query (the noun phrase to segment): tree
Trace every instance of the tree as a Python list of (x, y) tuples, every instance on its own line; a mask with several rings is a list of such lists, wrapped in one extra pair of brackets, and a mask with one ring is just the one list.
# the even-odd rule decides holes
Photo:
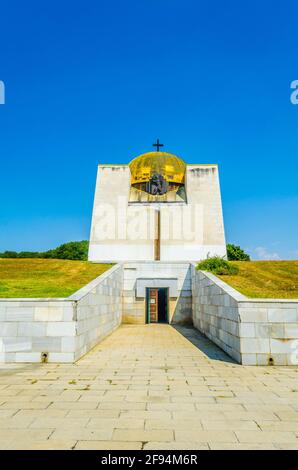
[(89, 242), (84, 240), (77, 242), (69, 242), (61, 245), (55, 249), (49, 251), (44, 253), (45, 258), (63, 259), (74, 260), (87, 260), (88, 254), (88, 248)]
[(18, 257), (18, 253), (14, 251), (5, 251), (5, 252), (0, 254), (0, 257), (3, 258), (16, 258)]
[(45, 252), (24, 252), (5, 251), (4, 253), (0, 253), (0, 258), (39, 258), (56, 259), (79, 260), (87, 260), (88, 256), (88, 250), (89, 242), (85, 240), (82, 241), (65, 243), (61, 245), (54, 249), (49, 250)]
[(239, 248), (241, 247), (233, 244), (227, 244), (227, 256), (229, 261), (250, 261), (250, 256), (246, 253), (245, 253), (243, 249)]
[(38, 252), (22, 251), (24, 252), (21, 252), (17, 253), (17, 257), (20, 258), (40, 258), (42, 254)]

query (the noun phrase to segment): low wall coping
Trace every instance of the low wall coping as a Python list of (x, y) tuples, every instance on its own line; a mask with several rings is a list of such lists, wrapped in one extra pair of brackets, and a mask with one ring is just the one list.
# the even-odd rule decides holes
[(70, 297), (60, 298), (56, 298), (52, 297), (48, 298), (35, 298), (31, 297), (33, 298), (0, 298), (0, 305), (3, 301), (3, 303), (14, 302), (14, 303), (19, 302), (26, 302), (26, 303), (30, 302), (34, 303), (38, 302), (49, 303), (55, 302), (68, 303), (72, 303), (70, 299)]
[[(208, 278), (214, 282), (217, 286), (221, 288), (229, 295), (240, 304), (239, 307), (241, 307), (241, 304), (262, 303), (278, 303), (283, 304), (287, 303), (298, 304), (298, 298), (294, 299), (264, 298), (250, 298), (242, 294), (228, 284), (223, 281), (213, 274), (209, 272), (201, 270), (195, 270), (204, 274)], [(193, 262), (193, 266), (196, 268), (196, 266)]]
[(162, 265), (162, 264), (169, 265), (183, 265), (188, 266), (192, 264), (196, 265), (192, 261), (188, 260), (184, 261), (184, 260), (171, 261), (163, 260), (134, 260), (136, 261), (130, 260), (132, 261), (123, 261), (122, 264), (124, 265), (124, 269), (125, 268), (130, 265), (138, 265), (145, 264)]
[(117, 264), (106, 271), (99, 276), (83, 287), (67, 298), (69, 300), (74, 301), (78, 301), (82, 299), (84, 297), (91, 291), (107, 278), (114, 272), (118, 270), (118, 269), (122, 267), (122, 263)]

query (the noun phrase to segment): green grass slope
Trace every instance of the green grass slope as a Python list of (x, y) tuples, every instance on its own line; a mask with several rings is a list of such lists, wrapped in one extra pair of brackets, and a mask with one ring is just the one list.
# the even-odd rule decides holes
[(13, 298), (56, 297), (67, 297), (88, 283), (111, 267), (111, 264), (95, 264), (83, 261), (58, 260), (50, 259), (0, 259), (0, 298)]
[(239, 273), (236, 275), (223, 275), (218, 277), (248, 297), (255, 298), (282, 298), (289, 299), (294, 298), (298, 299), (298, 261), (260, 261), (242, 262), (231, 262), (239, 268)]

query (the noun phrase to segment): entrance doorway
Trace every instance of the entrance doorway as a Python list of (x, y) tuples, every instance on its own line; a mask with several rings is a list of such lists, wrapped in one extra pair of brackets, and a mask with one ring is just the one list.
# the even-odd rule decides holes
[(146, 323), (169, 323), (168, 316), (168, 288), (146, 288)]

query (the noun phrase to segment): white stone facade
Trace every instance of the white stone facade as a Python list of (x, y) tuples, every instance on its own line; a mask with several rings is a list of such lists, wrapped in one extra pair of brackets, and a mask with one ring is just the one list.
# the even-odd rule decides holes
[(169, 323), (188, 323), (192, 322), (192, 302), (191, 279), (190, 263), (143, 262), (137, 263), (124, 263), (123, 268), (123, 323), (135, 323), (142, 324), (146, 323), (146, 302), (145, 293), (142, 289), (142, 296), (138, 296), (138, 291), (137, 286), (138, 280), (143, 281), (143, 285), (149, 287), (169, 287)]
[(226, 248), (218, 170), (217, 165), (186, 165), (185, 183), (186, 193), (186, 202), (164, 202), (160, 203), (130, 202), (129, 198), (130, 190), (130, 170), (128, 165), (99, 165), (95, 192), (89, 250), (89, 260), (97, 262), (144, 261), (154, 260), (155, 228), (155, 215), (158, 210), (160, 217), (160, 261), (177, 261), (192, 260), (197, 261), (213, 255), (226, 256)]
[(258, 299), (248, 299), (212, 274), (196, 270), (193, 265), (192, 272), (193, 320), (195, 327), (225, 351), (238, 362), (247, 365), (298, 365), (298, 300)]

